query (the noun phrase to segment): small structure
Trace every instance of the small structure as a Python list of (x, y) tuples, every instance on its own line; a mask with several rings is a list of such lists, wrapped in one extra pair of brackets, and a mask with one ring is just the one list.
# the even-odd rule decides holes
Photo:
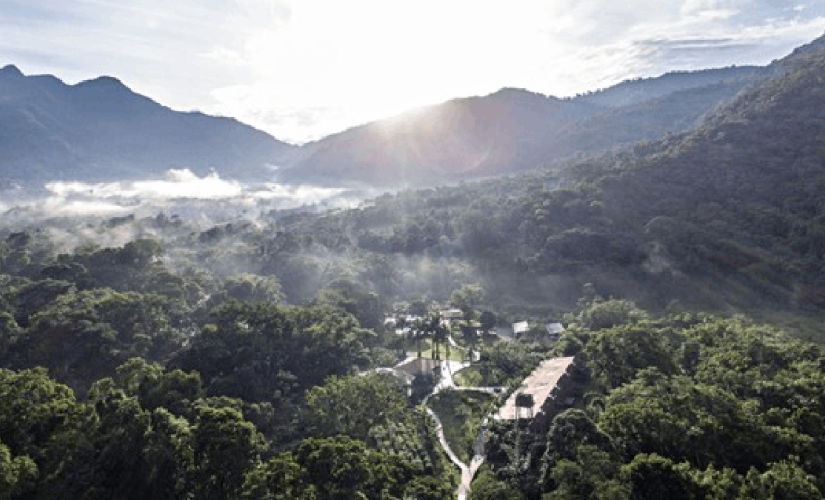
[(406, 393), (408, 397), (412, 395), (415, 376), (407, 372), (393, 368), (384, 367), (380, 367), (373, 370), (366, 371), (361, 373), (362, 376), (371, 373), (375, 373), (386, 376), (392, 377), (396, 385)]
[(481, 332), (481, 326), (475, 322), (469, 322), (469, 323), (461, 325), (461, 329), (462, 337), (467, 340), (474, 340), (478, 338)]
[(540, 432), (546, 432), (558, 408), (562, 406), (568, 397), (573, 384), (572, 372), (574, 368), (574, 357), (546, 359), (523, 382), (521, 387), (511, 395), (500, 409), (495, 418), (499, 420), (512, 420), (525, 421), (532, 428)]
[(560, 335), (565, 329), (561, 323), (555, 322), (553, 323), (546, 323), (546, 327), (548, 334), (553, 335)]
[(551, 341), (556, 341), (560, 340), (562, 332), (566, 331), (564, 327), (561, 323), (554, 322), (545, 324), (548, 335), (547, 338)]
[(519, 322), (513, 323), (513, 333), (516, 338), (523, 333), (525, 333), (529, 330), (529, 326), (527, 321), (523, 321)]
[(440, 311), (440, 315), (443, 320), (451, 322), (461, 321), (464, 317), (464, 314), (462, 310), (453, 308), (455, 309), (452, 309)]

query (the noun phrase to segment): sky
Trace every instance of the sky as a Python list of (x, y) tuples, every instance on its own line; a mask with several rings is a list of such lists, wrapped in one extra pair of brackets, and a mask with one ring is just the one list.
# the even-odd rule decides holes
[(130, 88), (174, 109), (235, 117), (284, 141), (301, 144), (360, 124), (452, 98), (489, 94), (503, 87), (521, 88), (560, 98), (606, 87), (629, 78), (657, 76), (668, 71), (751, 64), (764, 65), (825, 33), (825, 3), (820, 0), (469, 0), (99, 0), (0, 0), (0, 66), (14, 64), (27, 74), (53, 74), (70, 84), (104, 75), (115, 76)]

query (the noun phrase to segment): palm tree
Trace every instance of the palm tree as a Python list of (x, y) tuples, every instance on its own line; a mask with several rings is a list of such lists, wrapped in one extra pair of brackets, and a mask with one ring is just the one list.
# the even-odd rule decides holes
[(421, 338), (426, 335), (425, 331), (426, 323), (421, 319), (416, 319), (411, 326), (412, 335), (416, 342), (417, 353), (417, 357), (422, 358)]
[(449, 362), (450, 358), (450, 333), (451, 333), (448, 327), (443, 327), (445, 330), (445, 352), (446, 358)]
[(441, 359), (440, 352), (440, 345), (446, 342), (447, 331), (442, 323), (442, 319), (439, 313), (436, 313), (429, 319), (427, 332), (432, 336), (433, 348), (433, 359), (439, 360)]

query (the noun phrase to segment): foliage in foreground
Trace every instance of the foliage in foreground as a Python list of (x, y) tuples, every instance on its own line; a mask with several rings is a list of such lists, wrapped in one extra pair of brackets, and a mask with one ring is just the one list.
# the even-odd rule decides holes
[[(169, 371), (135, 358), (119, 369), (117, 378), (104, 378), (92, 385), (87, 401), (78, 401), (70, 388), (51, 379), (43, 369), (15, 371), (0, 369), (0, 476), (3, 488), (0, 498), (319, 498), (340, 499), (363, 498), (450, 498), (456, 486), (439, 455), (422, 444), (432, 438), (430, 424), (414, 414), (406, 415), (404, 408), (396, 408), (400, 421), (419, 422), (420, 426), (405, 434), (411, 445), (427, 451), (427, 469), (418, 457), (389, 452), (342, 433), (327, 437), (305, 437), (289, 449), (277, 452), (256, 425), (243, 417), (250, 405), (234, 398), (204, 396), (197, 374)], [(374, 379), (369, 383), (385, 393), (398, 390), (392, 381)]]
[[(488, 449), (494, 475), (483, 476), (484, 485), (472, 498), (507, 498), (494, 492), (517, 490), (532, 498), (558, 499), (575, 498), (692, 498), (820, 498), (825, 490), (825, 366), (825, 358), (815, 345), (794, 339), (773, 327), (752, 324), (742, 319), (683, 314), (655, 320), (629, 310), (622, 321), (600, 329), (573, 324), (557, 348), (577, 352), (591, 373), (590, 391), (578, 406), (556, 415), (547, 433), (539, 436), (511, 426), (495, 427)], [(594, 304), (589, 304), (578, 318), (588, 318)]]

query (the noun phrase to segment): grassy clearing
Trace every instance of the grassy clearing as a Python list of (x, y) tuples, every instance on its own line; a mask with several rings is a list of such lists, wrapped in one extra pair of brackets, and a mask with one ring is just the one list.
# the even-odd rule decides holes
[(518, 374), (513, 377), (508, 377), (496, 370), (491, 370), (489, 366), (485, 366), (480, 364), (475, 364), (462, 369), (452, 375), (455, 384), (460, 387), (497, 387), (506, 386), (514, 380), (521, 381), (524, 377)]
[(469, 463), (472, 455), (472, 446), (478, 434), (478, 430), (485, 416), (489, 411), (490, 402), (494, 399), (489, 394), (473, 391), (463, 391), (449, 390), (440, 393), (430, 399), (429, 406), (438, 416), (442, 423), (446, 440), (455, 454), (465, 463)]
[(470, 366), (459, 371), (453, 375), (453, 379), (456, 385), (463, 387), (478, 387), (484, 385), (484, 378), (480, 371), (478, 366)]

